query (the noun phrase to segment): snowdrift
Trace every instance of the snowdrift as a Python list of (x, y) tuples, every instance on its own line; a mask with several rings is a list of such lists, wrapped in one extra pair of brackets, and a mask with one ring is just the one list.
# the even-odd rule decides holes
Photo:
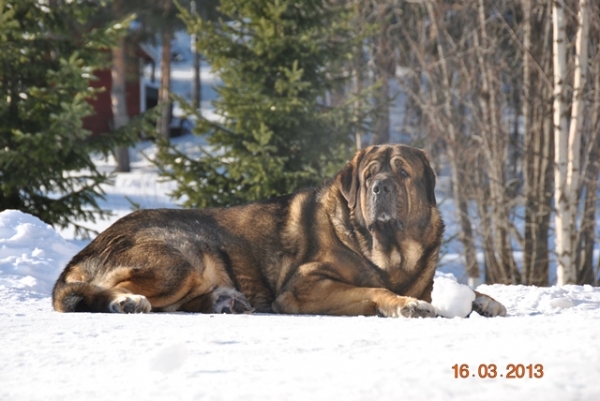
[(14, 210), (7, 210), (0, 213), (0, 290), (4, 287), (26, 290), (44, 294), (50, 294), (53, 284), (68, 261), (80, 248), (66, 241), (50, 226), (33, 216)]

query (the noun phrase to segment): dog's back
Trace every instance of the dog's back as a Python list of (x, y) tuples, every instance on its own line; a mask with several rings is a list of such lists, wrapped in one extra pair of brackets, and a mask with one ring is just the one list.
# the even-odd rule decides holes
[[(246, 300), (233, 289), (244, 288), (256, 309), (270, 312), (279, 272), (272, 271), (279, 268), (283, 257), (281, 239), (292, 195), (265, 202), (230, 208), (198, 210), (162, 209), (137, 211), (119, 220), (97, 237), (70, 261), (55, 284), (53, 291), (53, 307), (59, 312), (136, 312), (184, 310), (198, 312), (214, 312), (218, 297), (237, 300), (221, 307), (250, 309)], [(233, 290), (224, 296), (223, 289), (212, 295), (219, 287)]]

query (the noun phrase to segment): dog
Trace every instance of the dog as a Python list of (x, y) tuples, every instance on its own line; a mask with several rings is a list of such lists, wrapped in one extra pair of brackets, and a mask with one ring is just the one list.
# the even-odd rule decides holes
[[(144, 313), (180, 311), (206, 313), (263, 313), (400, 317), (435, 317), (435, 308), (430, 304), (434, 275), (445, 226), (436, 207), (435, 175), (423, 151), (404, 145), (382, 145), (361, 149), (334, 178), (321, 187), (242, 206), (198, 210), (184, 209), (138, 210), (122, 218), (98, 236), (69, 262), (55, 284), (52, 299), (54, 309), (60, 312)], [(491, 297), (477, 293), (472, 309), (485, 316), (506, 315), (506, 309)]]

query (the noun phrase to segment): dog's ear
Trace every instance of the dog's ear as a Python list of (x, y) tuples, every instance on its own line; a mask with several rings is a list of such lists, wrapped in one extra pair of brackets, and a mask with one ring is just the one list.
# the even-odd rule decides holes
[(417, 153), (423, 164), (424, 170), (423, 178), (427, 199), (431, 206), (436, 206), (435, 189), (436, 181), (436, 177), (434, 172), (430, 165), (429, 161), (426, 155), (423, 151), (419, 150), (418, 149)]
[(359, 150), (355, 155), (352, 160), (348, 162), (342, 171), (336, 176), (336, 183), (341, 193), (347, 201), (349, 208), (354, 209), (356, 205), (360, 183), (359, 178), (360, 174), (358, 168), (364, 154), (364, 150)]

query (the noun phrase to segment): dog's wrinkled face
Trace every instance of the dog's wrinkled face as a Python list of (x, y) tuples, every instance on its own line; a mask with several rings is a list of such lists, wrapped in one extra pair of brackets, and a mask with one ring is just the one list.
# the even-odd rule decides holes
[(436, 205), (434, 192), (435, 176), (424, 153), (418, 149), (402, 145), (382, 145), (367, 148), (359, 152), (340, 175), (340, 187), (359, 224), (365, 228), (375, 237), (380, 240), (395, 237), (397, 233), (419, 224), (419, 218), (429, 218), (431, 208)]

